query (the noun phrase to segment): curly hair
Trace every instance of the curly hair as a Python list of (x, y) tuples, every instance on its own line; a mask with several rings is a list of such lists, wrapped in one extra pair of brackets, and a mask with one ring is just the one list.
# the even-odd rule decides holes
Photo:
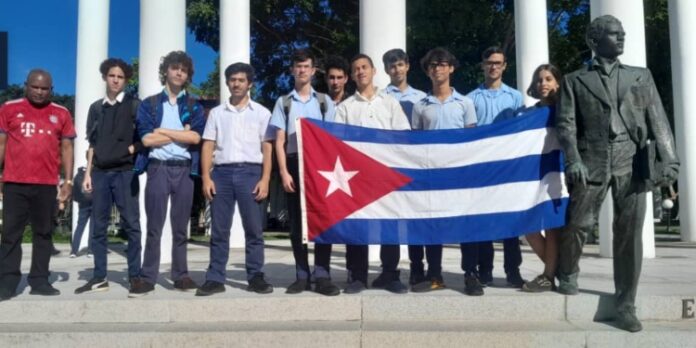
[(191, 83), (194, 72), (193, 61), (189, 55), (182, 51), (173, 51), (163, 57), (159, 66), (159, 75), (161, 84), (164, 85), (166, 81), (167, 70), (172, 66), (180, 66), (186, 69), (188, 74), (187, 80), (184, 86), (185, 88)]
[(133, 70), (131, 66), (127, 63), (121, 59), (117, 58), (108, 58), (101, 63), (99, 69), (101, 73), (102, 77), (106, 77), (110, 69), (114, 67), (118, 67), (123, 71), (126, 80), (130, 79), (133, 75)]

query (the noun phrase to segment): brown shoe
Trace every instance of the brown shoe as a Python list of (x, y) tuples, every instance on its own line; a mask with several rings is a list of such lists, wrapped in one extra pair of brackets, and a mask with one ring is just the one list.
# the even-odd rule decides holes
[(154, 284), (151, 284), (143, 280), (142, 278), (137, 277), (130, 280), (130, 287), (128, 297), (133, 298), (141, 297), (149, 293), (154, 291)]
[(181, 291), (187, 291), (194, 290), (198, 289), (198, 285), (189, 277), (184, 277), (174, 282), (174, 288)]

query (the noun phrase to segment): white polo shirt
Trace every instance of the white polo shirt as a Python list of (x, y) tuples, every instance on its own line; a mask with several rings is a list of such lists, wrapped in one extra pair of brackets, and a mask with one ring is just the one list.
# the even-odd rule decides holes
[(216, 141), (213, 164), (217, 165), (235, 163), (256, 163), (261, 164), (263, 160), (262, 145), (271, 116), (270, 110), (250, 99), (243, 109), (239, 110), (230, 104), (229, 99), (224, 103), (214, 108), (210, 111), (202, 139)]
[(340, 123), (371, 128), (394, 130), (409, 130), (411, 129), (408, 119), (404, 113), (398, 101), (380, 89), (371, 99), (364, 98), (358, 91), (344, 101), (337, 107), (335, 119), (335, 123)]

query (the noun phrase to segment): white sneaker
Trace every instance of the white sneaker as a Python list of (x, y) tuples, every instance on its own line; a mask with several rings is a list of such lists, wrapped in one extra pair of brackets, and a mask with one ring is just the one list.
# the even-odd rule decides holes
[(72, 253), (71, 253), (69, 257), (71, 258), (75, 258), (78, 256), (76, 254)]
[(85, 256), (88, 258), (92, 258), (94, 256), (90, 253), (89, 253)]

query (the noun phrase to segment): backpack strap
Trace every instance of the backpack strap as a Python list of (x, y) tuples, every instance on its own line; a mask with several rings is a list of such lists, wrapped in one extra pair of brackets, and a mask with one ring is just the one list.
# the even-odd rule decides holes
[(326, 101), (327, 95), (323, 93), (317, 93), (317, 99), (319, 103), (321, 115), (322, 115), (322, 121), (325, 121), (325, 117), (327, 110), (327, 103)]
[(291, 109), (292, 101), (290, 94), (287, 94), (282, 97), (283, 110), (285, 115), (285, 128), (286, 134), (289, 127), (289, 117)]

